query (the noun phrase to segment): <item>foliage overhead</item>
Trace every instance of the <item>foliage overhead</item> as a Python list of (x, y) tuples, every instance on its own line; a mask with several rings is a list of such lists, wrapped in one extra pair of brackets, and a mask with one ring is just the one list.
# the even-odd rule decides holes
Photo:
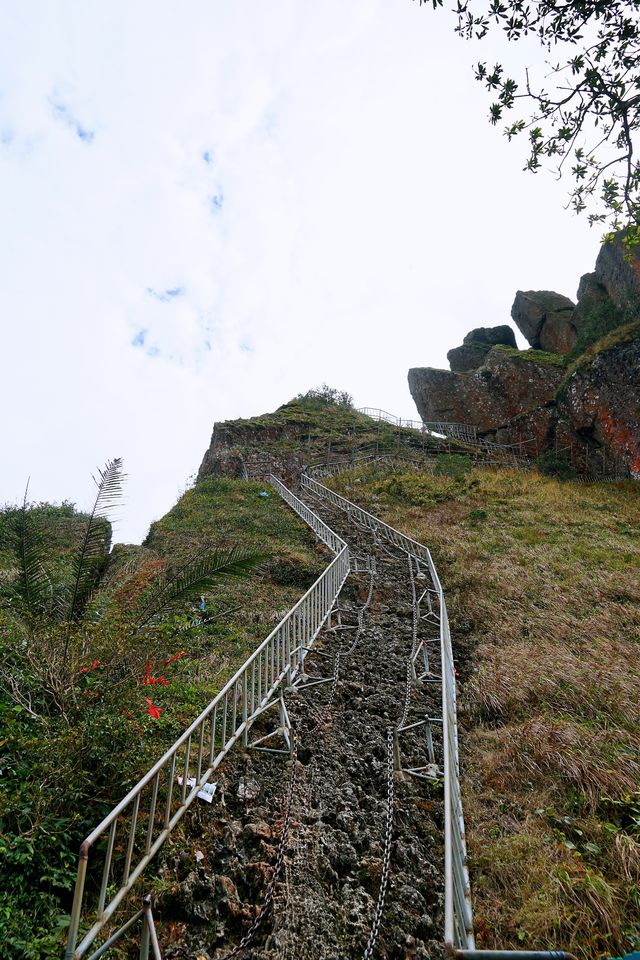
[[(528, 36), (537, 37), (548, 55), (546, 77), (536, 81), (527, 69), (520, 83), (506, 75), (503, 65), (480, 62), (475, 65), (475, 76), (496, 98), (490, 108), (491, 124), (510, 118), (504, 132), (509, 140), (525, 132), (529, 139), (529, 154), (525, 169), (536, 173), (545, 159), (553, 162), (559, 177), (569, 172), (572, 178), (569, 205), (577, 214), (589, 209), (589, 224), (606, 223), (613, 231), (629, 225), (632, 229), (630, 239), (636, 242), (640, 239), (640, 167), (634, 155), (634, 137), (640, 125), (640, 0), (456, 0), (457, 33), (464, 38), (482, 40), (492, 28), (502, 30), (509, 41), (518, 41)], [(443, 5), (442, 0), (431, 0), (434, 9)]]

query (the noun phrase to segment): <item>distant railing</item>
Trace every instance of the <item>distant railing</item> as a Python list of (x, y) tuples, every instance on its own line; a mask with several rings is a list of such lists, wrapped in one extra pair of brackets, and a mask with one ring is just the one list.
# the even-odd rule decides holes
[[(348, 545), (273, 475), (270, 484), (311, 528), (319, 539), (336, 555), (318, 579), (246, 661), (199, 716), (84, 841), (81, 847), (66, 955), (67, 959), (84, 957), (89, 949), (167, 838), (198, 795), (203, 793), (214, 772), (230, 749), (240, 741), (247, 744), (250, 727), (270, 706), (283, 686), (292, 682), (328, 616), (349, 573), (350, 555)], [(89, 885), (94, 902), (92, 907), (86, 904), (89, 859), (102, 878), (98, 890)], [(88, 913), (93, 916), (90, 927), (78, 944), (81, 920)], [(130, 928), (135, 919), (129, 919), (107, 942), (111, 945)], [(96, 958), (104, 953), (104, 944), (91, 955)]]
[(477, 438), (477, 428), (473, 425), (440, 421), (436, 422), (427, 422), (401, 418), (379, 408), (362, 407), (356, 411), (376, 420), (380, 420), (405, 429), (413, 429), (438, 435), (452, 439), (458, 439), (472, 441)]

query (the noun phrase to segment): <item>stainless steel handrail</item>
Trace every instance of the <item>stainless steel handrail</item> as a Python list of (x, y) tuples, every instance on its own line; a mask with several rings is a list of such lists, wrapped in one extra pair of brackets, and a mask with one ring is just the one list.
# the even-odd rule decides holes
[[(350, 570), (350, 553), (347, 544), (318, 516), (272, 475), (272, 486), (310, 527), (335, 556), (317, 580), (245, 662), (211, 702), (165, 753), (89, 835), (81, 845), (66, 955), (67, 959), (83, 957), (160, 848), (234, 744), (241, 740), (246, 744), (250, 726), (264, 711), (281, 687), (295, 678), (308, 652), (330, 613)], [(92, 911), (94, 918), (89, 929), (78, 944), (80, 923), (87, 910), (85, 903), (88, 866), (90, 855), (101, 867), (102, 881)], [(121, 835), (124, 841), (117, 845), (116, 841)]]
[(445, 925), (444, 936), (445, 946), (450, 952), (459, 949), (474, 950), (473, 918), (459, 775), (455, 671), (445, 597), (431, 554), (427, 547), (402, 533), (307, 475), (303, 475), (300, 482), (303, 488), (340, 508), (361, 525), (375, 531), (395, 546), (406, 552), (420, 564), (427, 567), (438, 602), (442, 679), (445, 857)]

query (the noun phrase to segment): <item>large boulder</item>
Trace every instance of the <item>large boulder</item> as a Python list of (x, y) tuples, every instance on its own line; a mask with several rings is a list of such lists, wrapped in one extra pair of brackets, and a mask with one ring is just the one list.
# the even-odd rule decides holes
[(511, 310), (512, 318), (526, 339), (533, 348), (555, 353), (566, 354), (572, 350), (576, 340), (576, 331), (572, 319), (575, 305), (569, 298), (552, 291), (518, 291)]
[(605, 242), (601, 247), (596, 261), (595, 274), (598, 281), (606, 290), (613, 303), (619, 307), (636, 307), (640, 302), (640, 246), (636, 246), (632, 250), (628, 251), (625, 245), (625, 231), (619, 231), (610, 242)]
[(451, 370), (458, 373), (467, 372), (477, 369), (483, 365), (487, 355), (491, 349), (490, 345), (486, 343), (466, 343), (448, 351), (447, 356)]
[(463, 338), (463, 345), (472, 344), (504, 345), (517, 348), (514, 330), (508, 325), (504, 324), (493, 327), (482, 327), (473, 329)]
[(625, 310), (614, 303), (610, 297), (604, 285), (599, 281), (596, 273), (588, 273), (581, 277), (578, 289), (578, 302), (574, 311), (572, 321), (576, 329), (576, 346), (580, 352), (609, 332), (625, 322)]
[(484, 327), (472, 329), (464, 338), (462, 346), (454, 348), (446, 354), (452, 371), (457, 372), (467, 372), (477, 369), (482, 366), (492, 346), (503, 345), (517, 348), (514, 331), (507, 325), (500, 325), (495, 327)]
[(489, 353), (485, 363), (480, 369), (467, 373), (452, 372), (427, 368), (412, 368), (408, 376), (410, 390), (422, 419), (426, 421), (460, 422), (476, 425), (481, 432), (495, 431), (514, 418), (531, 411), (552, 401), (562, 379), (563, 368), (555, 364), (538, 362), (527, 354), (495, 347)]

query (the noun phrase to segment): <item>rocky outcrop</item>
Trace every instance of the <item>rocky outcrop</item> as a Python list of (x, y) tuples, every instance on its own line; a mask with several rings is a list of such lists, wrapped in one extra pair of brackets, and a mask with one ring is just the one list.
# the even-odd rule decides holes
[(460, 422), (476, 426), (481, 436), (507, 444), (528, 442), (531, 453), (562, 450), (570, 456), (576, 468), (585, 473), (619, 474), (626, 469), (634, 476), (640, 476), (640, 262), (640, 246), (629, 256), (621, 233), (601, 248), (595, 270), (580, 279), (577, 304), (554, 291), (518, 291), (512, 309), (512, 317), (533, 349), (521, 352), (502, 344), (515, 342), (510, 327), (478, 328), (467, 335), (462, 346), (449, 351), (450, 371), (416, 367), (409, 371), (409, 387), (423, 420)]
[(563, 376), (563, 368), (553, 363), (537, 362), (526, 354), (506, 348), (496, 347), (490, 349), (485, 362), (478, 370), (466, 373), (425, 368), (414, 368), (409, 371), (409, 388), (423, 420), (468, 423), (473, 423), (482, 432), (496, 431), (514, 419), (553, 401)]
[(296, 484), (304, 467), (303, 455), (293, 452), (299, 445), (304, 433), (304, 425), (298, 427), (276, 424), (258, 426), (250, 422), (229, 421), (214, 424), (210, 446), (206, 451), (197, 476), (198, 481), (209, 477), (224, 476), (246, 479), (247, 474), (254, 476), (267, 476), (273, 471), (287, 484)]
[(596, 262), (595, 275), (597, 280), (607, 292), (612, 302), (619, 307), (632, 307), (637, 304), (640, 299), (640, 245), (629, 251), (625, 245), (625, 233), (623, 231), (616, 234), (610, 242), (605, 242), (601, 248)]
[(576, 330), (572, 320), (575, 304), (568, 298), (552, 291), (518, 291), (511, 310), (511, 316), (523, 335), (533, 348), (549, 352), (563, 354), (570, 353), (576, 343)]

